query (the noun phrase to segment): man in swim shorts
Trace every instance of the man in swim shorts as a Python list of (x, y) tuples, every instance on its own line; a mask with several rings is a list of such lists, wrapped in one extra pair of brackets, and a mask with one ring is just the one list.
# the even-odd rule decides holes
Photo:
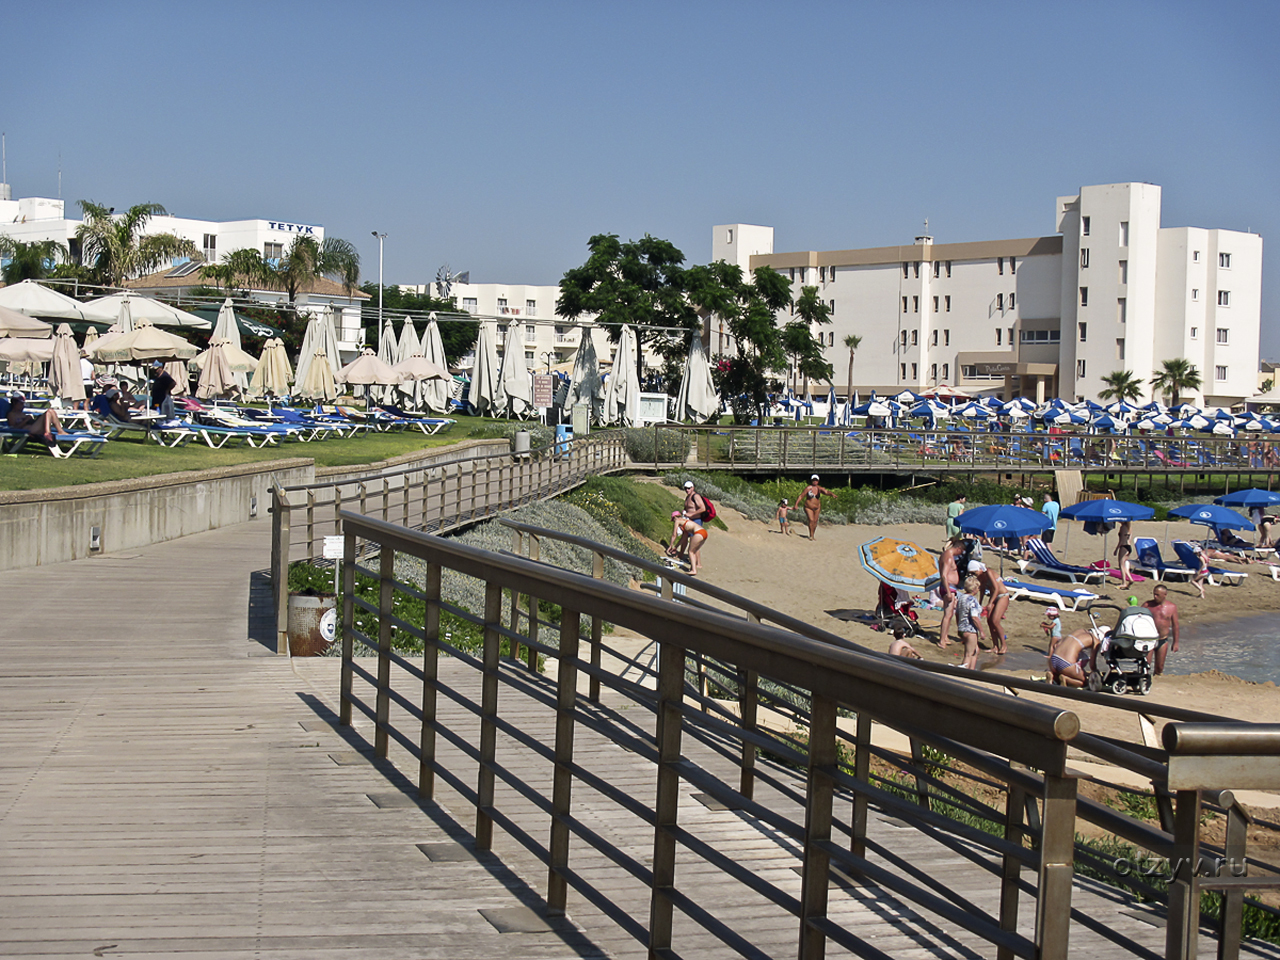
[[(1166, 657), (1169, 651), (1177, 652), (1179, 644), (1179, 624), (1176, 604), (1168, 600), (1168, 590), (1166, 586), (1158, 583), (1154, 587), (1152, 599), (1142, 605), (1151, 611), (1159, 634), (1157, 646), (1148, 657), (1154, 660), (1154, 674), (1162, 675)], [(1172, 640), (1171, 648), (1165, 646)]]
[(958, 559), (965, 551), (965, 537), (957, 532), (950, 540), (940, 555), (938, 561), (940, 581), (937, 589), (944, 606), (944, 610), (939, 635), (939, 648), (945, 648), (950, 644), (949, 630), (955, 613), (960, 583), (960, 576), (957, 565)]

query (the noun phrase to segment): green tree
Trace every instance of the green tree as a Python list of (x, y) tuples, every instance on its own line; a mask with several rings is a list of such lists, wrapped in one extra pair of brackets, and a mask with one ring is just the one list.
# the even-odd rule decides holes
[(1202, 383), (1201, 376), (1197, 368), (1185, 358), (1177, 357), (1162, 361), (1161, 369), (1150, 381), (1153, 388), (1168, 397), (1170, 406), (1178, 406), (1183, 392), (1200, 390)]
[[(427, 294), (419, 294), (394, 286), (383, 286), (383, 316), (392, 316), (393, 327), (398, 337), (404, 320), (394, 314), (413, 314), (421, 337), (425, 323), (424, 318), (432, 312), (437, 313), (437, 322), (446, 356), (452, 362), (470, 351), (478, 336), (478, 325), (471, 319), (449, 319), (466, 316), (459, 312), (454, 299), (444, 299)], [(371, 298), (362, 305), (362, 320), (365, 327), (371, 330), (377, 330), (377, 306), (378, 284), (370, 281), (359, 288)]]
[(80, 203), (84, 219), (76, 234), (80, 249), (80, 260), (96, 282), (111, 286), (120, 286), (124, 280), (144, 275), (177, 257), (198, 255), (192, 241), (168, 233), (144, 234), (145, 227), (153, 217), (166, 215), (165, 207), (154, 203), (136, 204), (117, 217), (113, 209), (83, 199)]
[(65, 262), (68, 258), (66, 245), (54, 240), (24, 242), (0, 235), (0, 258), (5, 261), (0, 276), (7, 285), (30, 279), (37, 280), (47, 278), (59, 263)]
[(1141, 379), (1135, 376), (1132, 371), (1124, 370), (1119, 370), (1102, 377), (1102, 382), (1108, 386), (1098, 392), (1099, 399), (1114, 399), (1120, 401), (1135, 401), (1141, 398), (1143, 385)]
[(851, 404), (853, 397), (853, 369), (855, 354), (862, 341), (862, 337), (855, 334), (849, 334), (842, 340), (843, 344), (849, 351), (848, 373), (847, 402)]
[(326, 278), (342, 284), (348, 294), (354, 291), (359, 280), (360, 264), (359, 254), (350, 242), (330, 236), (319, 242), (313, 237), (300, 235), (295, 237), (281, 259), (266, 259), (256, 249), (244, 248), (233, 251), (217, 264), (202, 268), (203, 276), (226, 288), (241, 286), (277, 289), (285, 292), (289, 304), (295, 304), (298, 295), (320, 278)]

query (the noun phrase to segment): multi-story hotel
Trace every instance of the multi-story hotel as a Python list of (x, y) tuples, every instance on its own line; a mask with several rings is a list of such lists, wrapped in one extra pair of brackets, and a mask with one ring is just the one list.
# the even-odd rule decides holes
[[(853, 366), (856, 389), (891, 393), (950, 385), (963, 389), (1033, 397), (1093, 398), (1103, 386), (1102, 377), (1119, 370), (1129, 370), (1146, 385), (1163, 360), (1185, 356), (1200, 370), (1203, 388), (1195, 399), (1208, 404), (1231, 404), (1258, 392), (1262, 241), (1259, 235), (1231, 230), (1160, 226), (1161, 187), (1143, 182), (1082, 187), (1078, 195), (1057, 198), (1054, 236), (944, 244), (922, 235), (909, 245), (854, 250), (773, 252), (773, 228), (732, 223), (713, 227), (713, 259), (735, 263), (747, 270), (769, 265), (792, 279), (797, 296), (802, 285), (816, 286), (831, 309), (833, 322), (819, 331), (841, 387), (849, 354), (842, 341), (849, 333), (863, 337)], [(729, 349), (713, 318), (709, 340), (714, 353)]]

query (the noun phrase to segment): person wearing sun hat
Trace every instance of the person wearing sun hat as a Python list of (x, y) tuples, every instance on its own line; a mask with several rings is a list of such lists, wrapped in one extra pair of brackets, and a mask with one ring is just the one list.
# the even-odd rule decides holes
[(1061, 639), (1062, 635), (1062, 627), (1058, 610), (1051, 606), (1046, 612), (1046, 618), (1040, 625), (1052, 643)]
[(834, 496), (831, 492), (819, 484), (819, 478), (818, 474), (812, 474), (808, 485), (796, 501), (804, 508), (806, 520), (809, 531), (809, 540), (814, 540), (821, 509), (820, 499), (822, 495)]

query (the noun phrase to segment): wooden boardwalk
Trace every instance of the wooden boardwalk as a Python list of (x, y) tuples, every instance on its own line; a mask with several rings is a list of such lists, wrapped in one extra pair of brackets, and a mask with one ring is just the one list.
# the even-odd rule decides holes
[[(332, 726), (338, 662), (253, 656), (266, 649), (248, 640), (251, 575), (268, 557), (269, 523), (258, 521), (121, 555), (21, 571), (8, 584), (30, 602), (7, 605), (0, 631), (0, 698), (0, 957), (350, 958), (641, 957), (646, 953), (631, 933), (648, 922), (648, 893), (632, 876), (575, 842), (571, 864), (599, 892), (593, 903), (571, 890), (568, 919), (544, 920), (539, 911), (547, 870), (504, 831), (495, 832), (495, 856), (472, 853), (473, 812), (458, 794), (442, 787), (438, 804), (419, 804), (407, 775), (417, 764), (394, 746), (389, 762), (373, 761), (363, 742), (368, 724), (343, 732)], [(935, 917), (923, 916), (873, 885), (834, 888), (831, 915), (892, 957), (988, 957), (995, 952)], [(986, 910), (992, 909), (999, 885), (984, 855), (879, 817), (869, 829), (881, 864), (943, 880)], [(686, 785), (679, 810), (682, 828), (798, 896), (796, 845), (753, 818), (703, 802)], [(794, 957), (797, 930), (783, 912), (690, 856), (681, 856), (677, 881), (768, 956)], [(1073, 928), (1073, 955), (1103, 958), (1134, 956), (1105, 937), (1118, 929), (1160, 954), (1164, 933), (1158, 917), (1108, 888), (1080, 884), (1076, 902), (1093, 925)], [(642, 758), (580, 730), (576, 760), (649, 802), (653, 795), (653, 770)], [(642, 864), (651, 857), (651, 832), (601, 798), (582, 807), (582, 819)], [(547, 743), (554, 723), (549, 708), (504, 690), (504, 715)], [(512, 790), (500, 787), (497, 805), (536, 841), (546, 843), (547, 818)], [(675, 942), (684, 957), (728, 957), (733, 951), (681, 919)], [(550, 768), (500, 740), (498, 755), (535, 788), (550, 784)], [(607, 700), (598, 715), (644, 736), (652, 733), (652, 717), (644, 708)], [(687, 737), (684, 751), (736, 781), (728, 759), (715, 760), (714, 741)], [(477, 678), (457, 662), (444, 663), (441, 678), (461, 691), (478, 692)], [(475, 783), (475, 766), (450, 747), (440, 757), (466, 783)], [(466, 731), (478, 724), (453, 706), (447, 721)], [(762, 787), (757, 798), (784, 801), (778, 789)], [(1033, 905), (1024, 899), (1023, 925), (1030, 924)], [(527, 677), (535, 694), (544, 681)]]

